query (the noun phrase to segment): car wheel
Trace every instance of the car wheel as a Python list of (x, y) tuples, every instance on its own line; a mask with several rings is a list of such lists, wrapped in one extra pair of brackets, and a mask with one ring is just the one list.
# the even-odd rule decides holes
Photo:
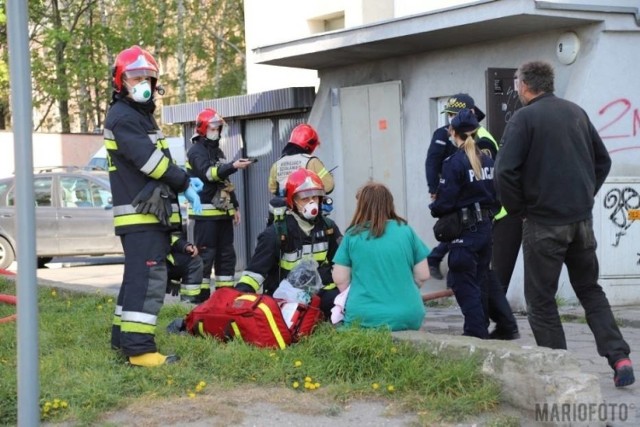
[(9, 242), (4, 238), (0, 236), (0, 269), (6, 269), (12, 264), (15, 259), (15, 254), (13, 249)]
[(45, 268), (45, 264), (49, 263), (53, 258), (51, 257), (38, 257), (37, 260), (37, 268)]

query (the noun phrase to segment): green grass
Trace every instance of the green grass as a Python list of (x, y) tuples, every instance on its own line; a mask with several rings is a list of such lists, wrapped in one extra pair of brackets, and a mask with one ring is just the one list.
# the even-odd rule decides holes
[[(166, 353), (175, 351), (182, 359), (178, 364), (149, 369), (127, 367), (123, 357), (110, 349), (110, 325), (116, 298), (109, 295), (75, 293), (55, 288), (39, 287), (40, 402), (42, 421), (71, 421), (80, 425), (94, 424), (105, 412), (123, 408), (138, 399), (187, 398), (191, 395), (206, 394), (216, 388), (260, 387), (293, 389), (296, 381), (299, 393), (315, 393), (338, 404), (354, 399), (386, 399), (399, 405), (403, 411), (427, 415), (430, 420), (454, 420), (496, 409), (499, 399), (499, 387), (480, 373), (479, 361), (471, 358), (438, 358), (407, 343), (394, 341), (389, 331), (350, 329), (337, 330), (324, 323), (312, 336), (284, 350), (260, 349), (237, 342), (224, 344), (214, 340), (167, 334), (164, 327), (171, 321), (188, 313), (188, 308), (180, 304), (165, 305), (160, 314), (157, 339), (160, 350)], [(0, 325), (0, 423), (15, 424), (17, 415), (16, 388), (16, 330), (14, 322)], [(15, 284), (0, 278), (0, 293), (15, 294)], [(0, 317), (14, 313), (15, 307), (0, 304)], [(304, 387), (317, 382), (320, 387), (315, 391)]]

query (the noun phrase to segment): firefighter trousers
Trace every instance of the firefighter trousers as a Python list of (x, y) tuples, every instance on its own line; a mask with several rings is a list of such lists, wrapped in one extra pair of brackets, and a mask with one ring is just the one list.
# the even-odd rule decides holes
[(197, 297), (200, 293), (200, 288), (203, 276), (203, 263), (202, 259), (199, 255), (194, 257), (188, 254), (182, 253), (173, 253), (174, 264), (168, 263), (168, 273), (167, 290), (171, 285), (170, 281), (176, 281), (181, 283), (180, 295), (191, 297)]
[(210, 283), (212, 269), (215, 273), (215, 287), (234, 286), (234, 279), (236, 260), (236, 253), (233, 245), (234, 239), (233, 223), (230, 217), (228, 219), (210, 220), (196, 220), (194, 228), (194, 241), (199, 250), (203, 263), (203, 283)]
[(165, 231), (144, 231), (122, 235), (121, 240), (125, 256), (123, 280), (119, 291), (112, 329), (111, 343), (113, 348), (121, 350), (128, 357), (157, 351), (155, 336), (157, 317), (164, 301), (167, 279), (166, 258), (170, 250), (170, 233)]

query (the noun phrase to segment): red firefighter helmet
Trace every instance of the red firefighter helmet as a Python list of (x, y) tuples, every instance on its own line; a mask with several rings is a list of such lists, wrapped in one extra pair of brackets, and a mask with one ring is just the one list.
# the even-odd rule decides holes
[(150, 53), (138, 46), (135, 45), (120, 52), (116, 58), (113, 70), (113, 87), (116, 92), (120, 92), (123, 87), (123, 77), (132, 77), (147, 76), (152, 78), (152, 89), (155, 89), (159, 72), (159, 68), (155, 59)]
[(216, 110), (212, 108), (206, 108), (198, 114), (196, 121), (196, 133), (201, 136), (205, 136), (206, 138), (208, 128), (214, 128), (218, 127), (221, 128), (225, 123), (222, 117), (218, 114)]
[(313, 152), (317, 147), (320, 143), (318, 135), (315, 129), (311, 125), (305, 124), (300, 124), (294, 128), (291, 134), (289, 142), (302, 148), (309, 153), (313, 153)]
[(310, 170), (303, 168), (299, 168), (288, 176), (285, 187), (286, 191), (286, 201), (289, 208), (293, 209), (294, 204), (293, 201), (295, 195), (299, 195), (302, 197), (318, 196), (323, 197), (325, 193), (324, 187), (322, 181), (316, 173)]

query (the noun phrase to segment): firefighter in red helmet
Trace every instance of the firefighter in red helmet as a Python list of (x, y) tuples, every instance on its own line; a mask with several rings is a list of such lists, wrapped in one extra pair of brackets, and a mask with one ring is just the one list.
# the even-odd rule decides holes
[[(236, 253), (233, 245), (234, 237), (233, 227), (241, 222), (238, 200), (229, 177), (238, 170), (247, 168), (252, 162), (247, 159), (241, 159), (231, 162), (225, 162), (225, 155), (220, 147), (220, 139), (226, 124), (223, 118), (213, 108), (206, 108), (197, 115), (196, 122), (196, 133), (192, 138), (192, 145), (188, 151), (186, 168), (189, 174), (203, 181), (204, 186), (199, 196), (202, 204), (202, 212), (197, 213), (189, 209), (189, 218), (195, 220), (194, 233), (194, 242), (199, 249), (204, 265), (201, 287), (188, 295), (182, 293), (181, 298), (194, 303), (201, 303), (209, 298), (212, 286), (219, 287), (233, 286), (236, 261)], [(211, 281), (212, 268), (215, 272), (214, 284)]]
[(276, 220), (259, 235), (256, 248), (246, 269), (235, 288), (245, 292), (257, 292), (262, 287), (264, 293), (270, 295), (276, 290), (280, 283), (297, 264), (305, 257), (312, 256), (319, 264), (318, 270), (324, 286), (319, 293), (322, 301), (321, 307), (325, 317), (329, 318), (334, 299), (339, 292), (334, 283), (331, 275), (332, 261), (342, 235), (336, 224), (321, 213), (322, 200), (325, 195), (323, 182), (315, 172), (300, 167), (288, 176), (285, 184), (287, 211), (283, 218)]
[(178, 361), (177, 355), (166, 356), (158, 352), (155, 341), (157, 316), (163, 304), (167, 280), (166, 258), (170, 251), (170, 237), (173, 230), (180, 230), (181, 222), (177, 194), (183, 192), (196, 209), (200, 209), (197, 193), (187, 174), (173, 163), (166, 141), (153, 115), (155, 108), (154, 93), (158, 88), (158, 65), (151, 54), (138, 46), (133, 46), (118, 53), (113, 70), (113, 88), (112, 101), (105, 120), (104, 141), (107, 150), (109, 175), (113, 200), (113, 213), (116, 234), (120, 236), (125, 256), (123, 280), (118, 297), (112, 329), (111, 343), (113, 348), (122, 351), (132, 365), (151, 367)]
[(300, 168), (305, 168), (315, 172), (322, 181), (325, 189), (326, 194), (330, 194), (334, 188), (334, 181), (332, 176), (318, 157), (313, 156), (313, 153), (320, 144), (320, 140), (316, 131), (310, 124), (300, 124), (293, 129), (288, 144), (284, 147), (280, 159), (272, 165), (270, 172), (268, 184), (270, 192), (277, 196), (283, 196), (285, 182), (290, 173)]

